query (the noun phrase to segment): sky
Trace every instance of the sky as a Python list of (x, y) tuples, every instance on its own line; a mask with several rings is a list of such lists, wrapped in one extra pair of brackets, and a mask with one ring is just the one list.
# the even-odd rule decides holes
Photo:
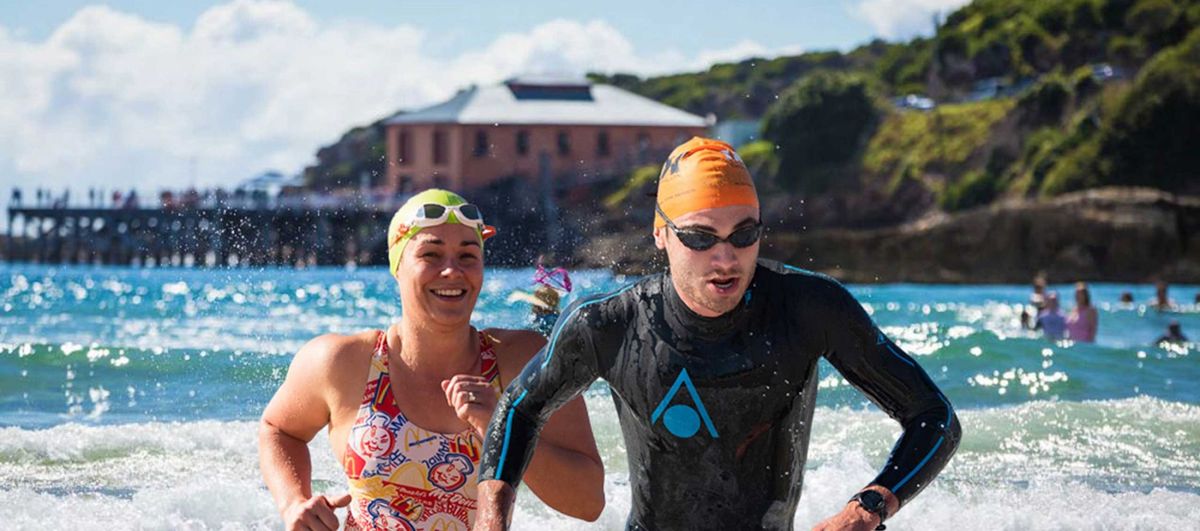
[(714, 63), (832, 49), (846, 50), (877, 37), (896, 40), (932, 32), (932, 15), (952, 11), (966, 0), (791, 0), (745, 3), (610, 0), (602, 3), (518, 0), (480, 2), (369, 0), (346, 2), (247, 0), (216, 2), (140, 0), (106, 2), (0, 0), (0, 194), (22, 186), (27, 203), (38, 185), (58, 193), (70, 186), (74, 203), (85, 201), (88, 188), (156, 190), (233, 185), (269, 169), (294, 175), (315, 160), (315, 152), (353, 126), (369, 123), (400, 109), (414, 109), (441, 101), (466, 85), (494, 83), (521, 74), (581, 75), (586, 72), (656, 74), (704, 70)]

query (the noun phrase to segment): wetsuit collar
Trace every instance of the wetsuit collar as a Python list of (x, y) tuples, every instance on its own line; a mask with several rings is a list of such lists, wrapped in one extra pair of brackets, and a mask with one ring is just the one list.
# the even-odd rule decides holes
[[(668, 271), (661, 276), (661, 287), (663, 294), (665, 317), (672, 328), (682, 335), (694, 337), (706, 341), (718, 341), (740, 330), (745, 326), (748, 314), (747, 310), (748, 304), (747, 297), (743, 298), (735, 308), (724, 314), (714, 317), (701, 316), (690, 309), (677, 293)], [(752, 278), (751, 287), (754, 283)]]

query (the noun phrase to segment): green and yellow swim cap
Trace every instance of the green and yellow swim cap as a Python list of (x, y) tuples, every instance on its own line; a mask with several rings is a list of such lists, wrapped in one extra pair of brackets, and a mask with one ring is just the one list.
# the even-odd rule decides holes
[[(419, 233), (422, 227), (414, 224), (420, 209), (424, 206), (432, 204), (450, 207), (468, 204), (466, 200), (456, 193), (440, 189), (429, 189), (415, 195), (403, 204), (392, 217), (387, 234), (389, 265), (389, 271), (395, 277), (405, 247), (412, 237)], [(476, 231), (481, 243), (496, 232), (493, 227), (487, 226), (482, 228), (476, 227)], [(444, 223), (463, 224), (452, 210)]]

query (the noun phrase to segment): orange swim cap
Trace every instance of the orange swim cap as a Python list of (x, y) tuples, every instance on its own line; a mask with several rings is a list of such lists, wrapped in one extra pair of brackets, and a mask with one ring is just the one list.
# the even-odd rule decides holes
[[(746, 166), (732, 146), (724, 142), (706, 138), (694, 137), (673, 150), (660, 173), (657, 196), (657, 201), (663, 212), (673, 220), (685, 214), (706, 209), (737, 205), (750, 205), (758, 208), (759, 203), (755, 186)], [(654, 228), (665, 226), (665, 220), (656, 213)]]

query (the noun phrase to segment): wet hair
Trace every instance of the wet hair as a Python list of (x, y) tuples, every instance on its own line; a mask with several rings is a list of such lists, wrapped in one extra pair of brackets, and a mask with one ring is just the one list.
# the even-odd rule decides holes
[(552, 314), (557, 313), (560, 300), (560, 295), (554, 288), (543, 285), (537, 288), (534, 293), (534, 297), (542, 302), (547, 306), (533, 305), (533, 312), (539, 314)]

